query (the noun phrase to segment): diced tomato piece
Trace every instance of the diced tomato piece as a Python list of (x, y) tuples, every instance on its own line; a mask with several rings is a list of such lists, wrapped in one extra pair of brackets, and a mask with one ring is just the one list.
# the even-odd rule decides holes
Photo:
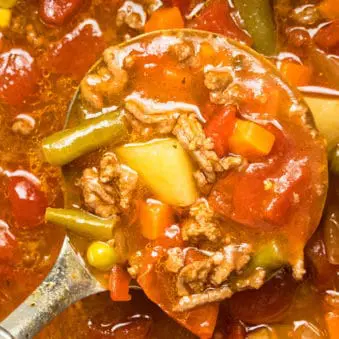
[(184, 242), (181, 235), (180, 228), (179, 226), (174, 224), (167, 228), (166, 228), (164, 236), (162, 236), (155, 240), (154, 243), (155, 246), (159, 246), (164, 248), (179, 247), (183, 247), (184, 243)]
[(205, 128), (206, 137), (207, 136), (212, 138), (214, 142), (214, 148), (219, 157), (223, 157), (228, 151), (228, 141), (234, 129), (236, 120), (236, 114), (237, 108), (233, 105), (227, 105), (214, 115), (208, 122)]
[(208, 2), (206, 6), (201, 11), (189, 24), (190, 27), (209, 31), (222, 34), (228, 37), (245, 42), (246, 44), (251, 45), (251, 38), (241, 29), (237, 25), (232, 18), (230, 8), (227, 1), (223, 0), (213, 0)]
[(14, 176), (9, 179), (8, 190), (9, 201), (10, 201), (12, 212), (17, 226), (23, 228), (33, 228), (43, 223), (45, 211), (47, 207), (47, 200), (45, 195), (38, 186), (27, 178), (22, 176)]
[(109, 287), (111, 299), (114, 301), (127, 301), (131, 300), (131, 297), (129, 293), (129, 284), (131, 280), (131, 278), (125, 269), (123, 269), (120, 265), (116, 265), (112, 268), (111, 273), (109, 279)]
[(325, 26), (322, 27), (317, 33), (314, 38), (315, 41), (318, 46), (326, 50), (330, 49), (331, 48), (339, 46), (339, 20), (334, 20), (334, 21)]
[(67, 34), (60, 40), (50, 48), (47, 61), (49, 66), (57, 73), (70, 75), (76, 79), (80, 79), (83, 77), (90, 67), (97, 59), (105, 48), (105, 43), (98, 23), (92, 19), (87, 19), (81, 23), (71, 32)]
[(266, 128), (275, 135), (276, 141), (269, 156), (261, 161), (255, 162), (249, 165), (245, 171), (231, 173), (217, 181), (212, 190), (209, 197), (209, 201), (212, 207), (219, 213), (226, 217), (250, 227), (257, 228), (269, 227), (287, 224), (288, 222), (292, 206), (295, 209), (299, 208), (301, 204), (307, 203), (307, 197), (310, 181), (310, 169), (306, 160), (292, 157), (290, 139), (273, 126), (267, 124)]
[(0, 55), (0, 100), (10, 105), (18, 105), (22, 104), (24, 100), (35, 93), (39, 76), (33, 57), (27, 52), (21, 49), (11, 49), (11, 50)]
[(17, 244), (16, 240), (13, 234), (9, 231), (8, 226), (7, 224), (0, 220), (0, 261), (7, 261), (5, 262), (12, 260), (14, 257)]
[(42, 20), (47, 24), (60, 26), (64, 24), (64, 23), (72, 18), (80, 8), (83, 3), (83, 0), (41, 0), (40, 3), (39, 14)]

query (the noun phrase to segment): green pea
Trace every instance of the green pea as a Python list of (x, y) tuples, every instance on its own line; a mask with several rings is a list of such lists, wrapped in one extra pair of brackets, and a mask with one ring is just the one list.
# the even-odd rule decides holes
[(114, 265), (117, 261), (117, 255), (115, 251), (111, 246), (104, 242), (99, 241), (95, 241), (97, 242), (94, 242), (88, 247), (87, 252), (87, 259), (89, 264), (94, 267), (102, 271), (106, 271), (113, 267)]

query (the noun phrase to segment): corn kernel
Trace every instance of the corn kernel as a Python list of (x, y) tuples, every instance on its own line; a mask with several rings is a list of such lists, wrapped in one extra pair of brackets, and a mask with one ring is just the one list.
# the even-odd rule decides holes
[(12, 11), (10, 9), (0, 8), (0, 28), (5, 28), (9, 27), (11, 19), (12, 13)]

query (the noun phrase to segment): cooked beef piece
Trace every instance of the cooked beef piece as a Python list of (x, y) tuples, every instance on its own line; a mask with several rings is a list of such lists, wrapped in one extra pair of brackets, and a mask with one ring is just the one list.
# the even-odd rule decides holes
[(231, 297), (233, 293), (231, 289), (227, 286), (220, 286), (222, 287), (207, 290), (202, 293), (194, 294), (187, 296), (183, 296), (176, 305), (173, 309), (173, 311), (180, 312), (184, 312), (192, 309), (199, 306), (209, 303), (218, 302)]
[(229, 92), (229, 85), (233, 82), (233, 78), (229, 70), (223, 68), (217, 69), (219, 68), (213, 68), (205, 72), (204, 84), (210, 91), (210, 102), (217, 104), (225, 104), (232, 101), (232, 96)]
[(35, 126), (35, 120), (31, 117), (27, 115), (23, 114), (19, 114), (16, 118), (12, 126), (12, 130), (14, 133), (26, 136), (30, 135), (33, 131)]
[(216, 179), (216, 172), (224, 171), (220, 163), (220, 160), (214, 150), (214, 144), (211, 138), (207, 138), (199, 121), (194, 113), (190, 114), (182, 114), (179, 118), (175, 127), (173, 133), (185, 149), (190, 153), (204, 175), (208, 183), (213, 183)]
[(184, 266), (184, 254), (181, 248), (177, 247), (173, 247), (175, 248), (171, 248), (167, 251), (168, 257), (165, 262), (165, 267), (167, 271), (174, 273), (178, 273), (180, 269)]
[(218, 286), (225, 282), (231, 272), (236, 271), (238, 274), (244, 266), (248, 263), (251, 257), (250, 255), (252, 252), (252, 247), (247, 244), (236, 245), (232, 244), (231, 245), (225, 246), (221, 252), (216, 252), (212, 257), (215, 268), (211, 274), (210, 279), (211, 283), (215, 286)]
[(213, 287), (218, 287), (226, 282), (229, 275), (233, 272), (239, 273), (243, 267), (247, 264), (250, 259), (250, 255), (252, 252), (252, 247), (247, 244), (238, 245), (232, 244), (227, 246), (226, 246), (216, 252), (212, 252), (209, 257), (203, 260), (193, 262), (183, 267), (180, 271), (177, 280), (177, 292), (179, 296), (187, 296), (193, 294), (198, 294), (203, 292), (207, 289)]
[(190, 207), (190, 218), (183, 222), (182, 229), (182, 234), (183, 240), (188, 241), (193, 244), (197, 244), (200, 240), (207, 240), (213, 242), (215, 242), (219, 240), (221, 236), (220, 226), (214, 215), (214, 211), (210, 207), (206, 199), (202, 198), (202, 199), (197, 200), (197, 202)]
[(170, 46), (169, 50), (170, 54), (174, 56), (179, 62), (182, 62), (186, 60), (195, 55), (194, 47), (192, 43), (190, 42), (184, 42), (183, 40), (183, 42), (175, 44)]
[(115, 47), (110, 47), (104, 51), (103, 56), (106, 66), (99, 68), (96, 74), (89, 74), (81, 81), (80, 88), (82, 99), (94, 109), (101, 110), (104, 105), (104, 97), (109, 98), (122, 92), (126, 85), (128, 80), (128, 75), (126, 71), (119, 66), (115, 58)]
[(83, 172), (80, 182), (80, 187), (81, 187), (86, 207), (97, 215), (103, 217), (113, 217), (117, 215), (118, 211), (116, 206), (117, 204), (117, 192), (111, 185), (102, 183), (99, 179), (99, 174), (96, 168), (86, 168)]
[(116, 17), (116, 23), (117, 27), (122, 27), (120, 26), (126, 25), (130, 28), (140, 31), (144, 28), (146, 21), (147, 15), (142, 5), (131, 1), (125, 1), (121, 7), (118, 10)]
[(100, 162), (100, 168), (99, 173), (96, 168), (88, 168), (84, 170), (80, 183), (80, 187), (82, 188), (84, 200), (87, 207), (96, 214), (103, 217), (110, 217), (118, 214), (121, 208), (126, 210), (129, 206), (132, 196), (137, 184), (138, 177), (137, 173), (126, 166), (119, 164), (119, 163), (115, 154), (110, 151), (103, 156)]
[(264, 283), (265, 282), (266, 272), (265, 270), (261, 268), (257, 268), (258, 269), (248, 277), (237, 281), (236, 284), (236, 290), (243, 290), (247, 288), (259, 289)]
[(224, 70), (212, 69), (214, 70), (210, 70), (205, 73), (204, 83), (206, 87), (210, 90), (215, 91), (225, 90), (232, 81), (233, 80), (232, 76), (228, 70)]

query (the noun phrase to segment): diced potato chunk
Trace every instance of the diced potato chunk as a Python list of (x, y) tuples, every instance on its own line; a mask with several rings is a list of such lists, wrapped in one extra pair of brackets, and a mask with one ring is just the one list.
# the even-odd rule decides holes
[(197, 192), (193, 176), (193, 169), (189, 157), (178, 141), (172, 138), (158, 139), (144, 143), (138, 143), (125, 145), (116, 149), (116, 153), (121, 161), (125, 163), (133, 169), (138, 172), (146, 184), (153, 192), (158, 199), (169, 204), (179, 206), (187, 206), (193, 204), (197, 197)]
[(326, 139), (328, 143), (328, 150), (332, 149), (339, 140), (339, 99), (334, 99), (322, 97), (305, 96), (304, 98), (311, 110), (315, 120), (316, 126), (320, 132)]

